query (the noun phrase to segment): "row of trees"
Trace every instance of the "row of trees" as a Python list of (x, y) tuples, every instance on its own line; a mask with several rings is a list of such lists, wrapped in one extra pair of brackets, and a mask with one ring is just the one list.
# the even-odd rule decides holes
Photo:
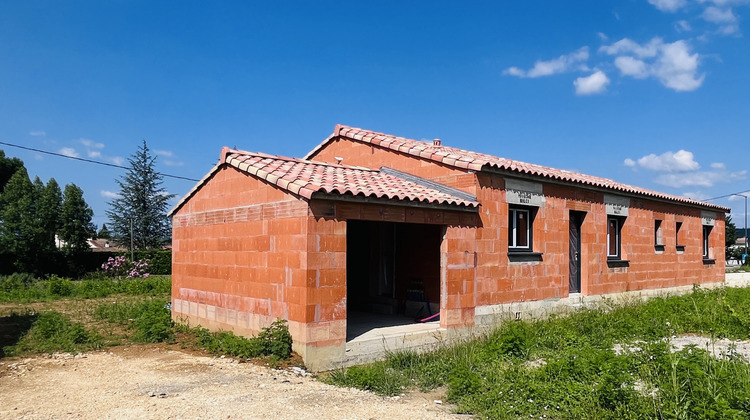
[[(0, 273), (13, 271), (42, 273), (70, 271), (71, 267), (65, 262), (75, 262), (81, 254), (91, 251), (87, 240), (97, 236), (96, 227), (92, 222), (93, 212), (83, 197), (83, 191), (74, 184), (66, 185), (62, 192), (55, 179), (50, 179), (45, 185), (37, 176), (32, 183), (22, 161), (17, 158), (8, 158), (0, 149)], [(110, 237), (115, 244), (139, 250), (160, 248), (171, 240), (171, 226), (166, 214), (172, 194), (168, 194), (162, 186), (163, 178), (155, 169), (156, 156), (152, 156), (145, 141), (129, 159), (130, 166), (126, 174), (117, 182), (120, 188), (119, 197), (110, 202), (110, 210), (106, 211), (111, 227), (104, 225), (98, 235), (102, 237)]]
[(74, 184), (67, 184), (62, 192), (54, 177), (45, 184), (37, 176), (32, 183), (22, 161), (17, 158), (7, 158), (4, 152), (0, 149), (0, 251), (4, 264), (3, 271), (39, 272), (59, 263), (60, 256), (70, 256), (89, 250), (87, 239), (95, 233), (95, 227), (92, 223), (93, 212), (83, 197), (83, 191)]

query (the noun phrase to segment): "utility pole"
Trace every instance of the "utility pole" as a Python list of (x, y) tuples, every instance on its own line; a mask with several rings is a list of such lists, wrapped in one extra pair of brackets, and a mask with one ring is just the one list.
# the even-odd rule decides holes
[(133, 227), (133, 220), (131, 216), (130, 221), (130, 239), (131, 245), (130, 243), (131, 251), (131, 261), (134, 261), (134, 246)]

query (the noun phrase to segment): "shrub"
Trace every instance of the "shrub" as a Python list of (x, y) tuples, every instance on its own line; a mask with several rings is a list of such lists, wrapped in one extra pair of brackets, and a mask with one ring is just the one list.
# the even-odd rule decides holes
[(73, 285), (69, 279), (61, 278), (56, 276), (52, 276), (48, 281), (48, 288), (50, 296), (59, 296), (63, 297), (72, 295), (73, 290)]
[(145, 302), (141, 306), (138, 315), (135, 319), (133, 326), (136, 332), (133, 337), (135, 341), (146, 342), (168, 342), (174, 340), (173, 324), (170, 311), (167, 307), (165, 301), (159, 299)]
[(174, 331), (170, 311), (167, 307), (167, 301), (163, 299), (155, 299), (140, 302), (126, 303), (107, 303), (99, 305), (94, 312), (95, 317), (113, 322), (127, 325), (134, 330), (132, 340), (142, 342), (170, 342), (174, 340)]
[(242, 358), (253, 358), (263, 356), (269, 356), (273, 359), (288, 359), (291, 354), (292, 339), (285, 320), (278, 319), (270, 326), (261, 330), (257, 337), (247, 338), (237, 336), (227, 331), (213, 332), (201, 327), (190, 329), (186, 327), (182, 327), (184, 331), (194, 334), (198, 337), (198, 345), (213, 354), (224, 354)]
[(110, 257), (101, 267), (108, 276), (119, 278), (146, 278), (150, 275), (148, 271), (149, 265), (147, 260), (136, 260), (132, 261), (123, 256), (117, 256), (115, 257)]

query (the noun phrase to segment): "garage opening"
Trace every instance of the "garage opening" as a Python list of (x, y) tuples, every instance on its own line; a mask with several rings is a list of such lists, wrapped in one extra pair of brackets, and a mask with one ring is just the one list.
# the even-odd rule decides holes
[(347, 225), (347, 342), (377, 328), (429, 323), (433, 329), (439, 323), (440, 281), (440, 246), (443, 235), (443, 226), (433, 225), (348, 220)]

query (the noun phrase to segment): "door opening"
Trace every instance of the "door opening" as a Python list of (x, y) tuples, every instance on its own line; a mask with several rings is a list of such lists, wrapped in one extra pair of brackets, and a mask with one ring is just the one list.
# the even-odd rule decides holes
[(580, 212), (571, 210), (569, 216), (569, 293), (581, 293), (581, 227), (586, 214), (585, 212)]
[(375, 328), (411, 324), (417, 319), (423, 319), (439, 312), (440, 292), (440, 246), (442, 239), (442, 226), (436, 225), (347, 220), (347, 341)]

